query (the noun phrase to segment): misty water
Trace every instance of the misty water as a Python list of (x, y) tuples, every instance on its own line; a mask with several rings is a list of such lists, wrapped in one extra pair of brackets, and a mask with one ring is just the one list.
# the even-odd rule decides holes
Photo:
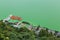
[(5, 18), (6, 17), (11, 14), (14, 15), (22, 17), (24, 21), (27, 21), (35, 25), (41, 25), (42, 27), (46, 27), (53, 30), (57, 30), (60, 31), (60, 0), (0, 0), (0, 20)]

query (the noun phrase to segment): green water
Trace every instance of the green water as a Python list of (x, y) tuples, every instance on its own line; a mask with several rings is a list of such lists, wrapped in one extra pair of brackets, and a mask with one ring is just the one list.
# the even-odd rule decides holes
[(39, 24), (44, 27), (47, 27), (51, 29), (60, 31), (60, 0), (0, 0), (0, 19), (2, 19), (6, 17), (11, 14), (18, 16), (21, 16), (22, 17), (24, 21), (28, 21), (33, 24), (39, 25)]

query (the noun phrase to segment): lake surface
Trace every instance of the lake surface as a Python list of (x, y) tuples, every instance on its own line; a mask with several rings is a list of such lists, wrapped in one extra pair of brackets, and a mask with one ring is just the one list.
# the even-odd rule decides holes
[(60, 0), (0, 0), (0, 19), (2, 19), (6, 17), (11, 14), (18, 16), (21, 16), (25, 22), (26, 21), (27, 21), (31, 23), (36, 25), (40, 25), (44, 27), (46, 27), (53, 30), (57, 30), (60, 31)]

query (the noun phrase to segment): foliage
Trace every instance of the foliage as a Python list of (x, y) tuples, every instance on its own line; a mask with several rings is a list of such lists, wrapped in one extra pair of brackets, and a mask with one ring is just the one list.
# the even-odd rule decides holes
[(0, 22), (0, 40), (60, 40), (58, 37), (58, 39), (51, 34), (50, 34), (45, 30), (41, 30), (39, 34), (39, 36), (36, 36), (34, 32), (35, 31), (30, 30), (25, 27), (17, 28), (15, 28), (2, 22), (1, 20)]

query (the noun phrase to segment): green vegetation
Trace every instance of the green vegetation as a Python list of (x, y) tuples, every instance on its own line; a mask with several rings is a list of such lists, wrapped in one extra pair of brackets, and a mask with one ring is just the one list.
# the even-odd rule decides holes
[(54, 37), (55, 36), (50, 33), (50, 35), (46, 30), (42, 30), (40, 31), (38, 37), (33, 30), (30, 30), (25, 27), (18, 28), (14, 28), (14, 27), (8, 24), (6, 24), (1, 21), (0, 22), (0, 40), (60, 40), (60, 38)]

